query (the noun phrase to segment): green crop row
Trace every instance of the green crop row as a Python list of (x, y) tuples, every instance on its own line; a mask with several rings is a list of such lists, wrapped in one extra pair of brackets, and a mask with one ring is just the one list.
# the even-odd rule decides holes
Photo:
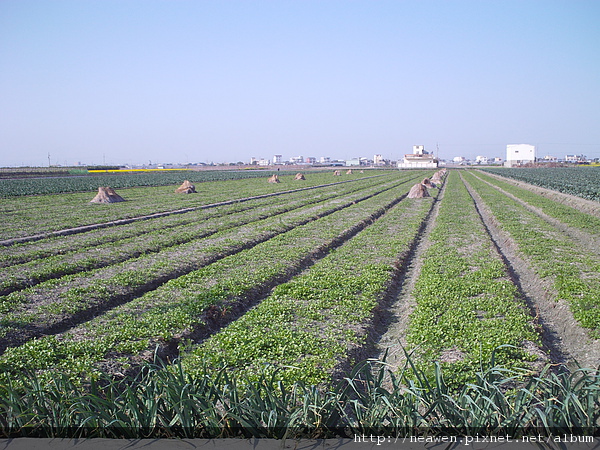
[[(187, 171), (144, 173), (91, 175), (75, 177), (55, 177), (51, 178), (22, 180), (18, 179), (0, 180), (0, 198), (22, 196), (92, 191), (101, 186), (110, 186), (114, 188), (125, 188), (145, 186), (161, 186), (175, 184), (181, 184), (183, 177), (194, 183), (266, 177), (271, 173), (255, 171)], [(281, 173), (288, 175), (292, 173), (288, 171)]]
[[(423, 257), (423, 263), (413, 291), (415, 306), (410, 318), (407, 341), (419, 364), (425, 371), (436, 360), (451, 377), (451, 384), (456, 387), (471, 381), (482, 360), (489, 361), (494, 353), (498, 363), (512, 367), (524, 366), (531, 356), (522, 347), (526, 341), (540, 343), (531, 319), (517, 288), (508, 277), (507, 270), (497, 252), (476, 210), (474, 203), (458, 173), (451, 171), (434, 226), (429, 236), (430, 244)], [(503, 347), (501, 351), (497, 351), (498, 346), (513, 346)]]
[(402, 182), (397, 180), (384, 187), (376, 186), (368, 190), (351, 194), (339, 199), (334, 199), (315, 205), (309, 205), (290, 212), (231, 229), (225, 229), (207, 238), (197, 240), (107, 267), (65, 276), (59, 279), (50, 280), (30, 288), (0, 297), (0, 310), (6, 313), (0, 322), (3, 326), (0, 336), (22, 333), (22, 327), (27, 324), (30, 334), (35, 329), (40, 330), (57, 325), (66, 318), (74, 315), (89, 314), (110, 304), (121, 303), (152, 289), (168, 280), (189, 272), (223, 257), (269, 239), (279, 234), (367, 199)]
[[(477, 176), (489, 183), (501, 188), (502, 190), (511, 194), (530, 205), (540, 209), (547, 215), (560, 221), (572, 227), (578, 228), (589, 233), (600, 234), (600, 218), (594, 216), (581, 211), (568, 205), (535, 193), (528, 189), (517, 186), (513, 184), (479, 172)], [(600, 171), (597, 172), (600, 176)]]
[(419, 231), (432, 205), (432, 198), (415, 200), (407, 199), (395, 206), (377, 221), (300, 275), (274, 289), (271, 295), (243, 316), (197, 347), (187, 349), (182, 356), (182, 365), (192, 374), (199, 373), (207, 367), (217, 370), (223, 367), (251, 378), (266, 370), (278, 378), (289, 382), (299, 380), (310, 383), (320, 383), (330, 380), (333, 372), (358, 354), (367, 341), (369, 327), (373, 325), (375, 311), (382, 302)]
[(511, 178), (542, 187), (577, 196), (591, 200), (600, 201), (600, 169), (593, 167), (581, 167), (567, 168), (563, 167), (561, 168), (488, 168), (483, 170), (492, 173)]
[(173, 192), (180, 182), (176, 185), (134, 188), (116, 191), (127, 201), (113, 204), (94, 204), (90, 202), (96, 192), (77, 193), (58, 195), (45, 195), (5, 199), (0, 204), (0, 215), (3, 219), (3, 226), (0, 230), (0, 239), (10, 239), (77, 227), (184, 209), (201, 207), (206, 205), (269, 194), (275, 194), (296, 189), (315, 188), (324, 184), (339, 183), (343, 184), (352, 183), (357, 180), (381, 176), (392, 178), (397, 177), (397, 173), (389, 172), (349, 175), (342, 177), (335, 177), (329, 173), (315, 173), (307, 175), (306, 180), (294, 181), (291, 175), (280, 177), (281, 183), (276, 184), (268, 183), (266, 177), (260, 178), (206, 182), (197, 188), (197, 194), (177, 194)]
[[(267, 224), (277, 230), (276, 236), (247, 250), (222, 259), (184, 276), (172, 280), (155, 290), (109, 311), (65, 334), (31, 340), (18, 347), (9, 348), (0, 359), (0, 368), (5, 374), (26, 369), (34, 370), (59, 369), (74, 374), (94, 371), (93, 364), (106, 358), (116, 363), (151, 347), (155, 343), (168, 341), (178, 335), (194, 334), (196, 328), (209, 326), (201, 320), (203, 312), (216, 303), (227, 301), (232, 304), (248, 302), (259, 291), (272, 286), (326, 250), (345, 236), (365, 226), (373, 216), (382, 213), (382, 205), (393, 203), (411, 187), (406, 183), (359, 202), (355, 200), (338, 206), (339, 211), (325, 215), (325, 210), (317, 211), (303, 227), (297, 223), (285, 233), (277, 218)], [(90, 296), (98, 295), (100, 286), (97, 282), (92, 289), (80, 289), (72, 294), (79, 295), (78, 299), (73, 298), (64, 306), (89, 301)], [(108, 301), (116, 289), (104, 289)], [(11, 320), (25, 322), (24, 318), (15, 316)], [(121, 272), (120, 277), (127, 277), (127, 272)], [(58, 310), (53, 317), (60, 315)]]
[(575, 319), (584, 327), (590, 329), (591, 337), (600, 338), (600, 280), (597, 275), (600, 271), (600, 256), (594, 252), (587, 251), (584, 243), (571, 239), (555, 227), (494, 188), (469, 174), (468, 180), (494, 215), (502, 229), (509, 234), (516, 243), (520, 252), (528, 260), (538, 276), (544, 278), (548, 277), (552, 280), (559, 299), (564, 299), (569, 303)]
[[(55, 278), (70, 274), (96, 269), (128, 260), (143, 255), (157, 252), (181, 244), (209, 236), (223, 230), (227, 230), (259, 220), (271, 217), (313, 204), (317, 204), (340, 195), (336, 192), (324, 192), (320, 193), (311, 193), (309, 197), (306, 192), (290, 194), (282, 198), (272, 199), (270, 204), (258, 203), (259, 207), (237, 213), (222, 213), (212, 220), (207, 220), (205, 211), (196, 211), (186, 214), (192, 218), (180, 218), (184, 225), (175, 226), (176, 222), (166, 230), (162, 221), (160, 227), (154, 226), (155, 231), (143, 226), (143, 240), (137, 235), (114, 242), (98, 245), (98, 237), (91, 239), (92, 246), (82, 246), (79, 238), (77, 251), (56, 255), (48, 255), (48, 249), (44, 249), (44, 258), (5, 268), (0, 283), (0, 293), (5, 294)], [(346, 192), (355, 191), (358, 186), (352, 184)], [(67, 243), (71, 240), (67, 237), (62, 241)]]
[[(592, 369), (553, 372), (549, 366), (538, 376), (521, 376), (522, 383), (515, 384), (515, 379), (521, 375), (505, 367), (490, 363), (491, 369), (477, 371), (476, 380), (456, 392), (450, 391), (444, 381), (449, 375), (439, 369), (433, 382), (429, 382), (419, 372), (408, 369), (388, 383), (387, 363), (380, 361), (370, 361), (356, 366), (341, 380), (328, 386), (326, 390), (301, 382), (286, 384), (267, 372), (250, 380), (242, 373), (231, 376), (225, 371), (208, 370), (192, 376), (178, 364), (169, 371), (160, 364), (144, 364), (137, 375), (115, 381), (111, 374), (105, 373), (83, 385), (60, 373), (54, 373), (47, 381), (29, 372), (15, 374), (11, 381), (0, 380), (0, 437), (11, 447), (11, 438), (30, 438), (12, 441), (30, 445), (63, 446), (64, 439), (77, 439), (87, 443), (90, 438), (139, 440), (162, 439), (162, 446), (169, 441), (179, 445), (178, 439), (233, 438), (231, 445), (241, 444), (243, 438), (261, 438), (278, 439), (277, 445), (291, 447), (291, 440), (304, 439), (344, 438), (348, 440), (339, 447), (360, 441), (364, 446), (407, 443), (407, 448), (438, 448), (438, 443), (450, 448), (472, 444), (474, 448), (499, 448), (492, 442), (535, 442), (539, 448), (570, 448), (593, 449), (600, 425), (600, 372)], [(31, 438), (53, 438), (49, 444)], [(404, 383), (407, 377), (418, 380), (408, 385)], [(529, 445), (515, 445), (514, 448), (534, 448)]]
[(71, 235), (55, 236), (33, 241), (11, 245), (4, 248), (0, 257), (0, 267), (7, 267), (45, 258), (79, 252), (83, 249), (110, 245), (122, 240), (144, 236), (159, 230), (163, 232), (172, 233), (178, 232), (177, 228), (192, 227), (199, 222), (209, 220), (215, 220), (224, 216), (262, 208), (266, 210), (270, 208), (280, 208), (283, 203), (290, 208), (302, 204), (314, 203), (345, 194), (364, 189), (390, 180), (386, 178), (378, 181), (371, 179), (364, 179), (351, 183), (347, 183), (324, 187), (309, 191), (291, 192), (281, 196), (254, 199), (216, 207), (195, 209), (182, 214), (175, 214), (98, 229)]

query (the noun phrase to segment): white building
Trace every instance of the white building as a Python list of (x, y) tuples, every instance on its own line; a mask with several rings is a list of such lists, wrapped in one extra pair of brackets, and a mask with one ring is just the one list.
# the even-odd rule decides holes
[(320, 163), (326, 163), (326, 164), (331, 162), (331, 161), (330, 157), (326, 157), (322, 156), (321, 158), (320, 156)]
[(304, 160), (303, 156), (299, 156), (295, 157), (291, 157), (290, 159), (290, 163), (295, 164), (299, 163), (303, 163), (304, 161)]
[(588, 161), (585, 155), (566, 155), (565, 157), (565, 161), (568, 162), (575, 163)]
[(282, 155), (274, 155), (273, 158), (273, 164), (276, 165), (282, 164)]
[(488, 162), (488, 158), (485, 156), (476, 156), (476, 163), (481, 164), (487, 164)]
[(385, 163), (385, 162), (382, 155), (380, 154), (375, 154), (373, 158), (374, 165), (384, 165)]
[(462, 156), (457, 156), (453, 158), (453, 162), (455, 163), (459, 163), (467, 161), (466, 160), (466, 158)]
[(504, 162), (505, 166), (510, 167), (519, 165), (529, 163), (535, 162), (536, 157), (535, 146), (527, 144), (511, 144), (507, 146), (507, 155), (505, 163)]
[(429, 153), (425, 151), (423, 145), (413, 145), (413, 154), (405, 154), (402, 162), (399, 161), (397, 165), (398, 168), (438, 168), (438, 162), (434, 155)]

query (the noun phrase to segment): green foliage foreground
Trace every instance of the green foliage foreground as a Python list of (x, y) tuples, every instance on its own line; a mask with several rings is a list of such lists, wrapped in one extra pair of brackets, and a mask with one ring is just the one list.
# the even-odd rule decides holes
[(600, 435), (600, 374), (599, 370), (581, 369), (572, 372), (548, 366), (540, 375), (532, 376), (495, 366), (493, 357), (488, 369), (476, 373), (476, 381), (457, 391), (449, 389), (439, 366), (435, 366), (433, 378), (425, 377), (409, 360), (401, 373), (392, 374), (384, 361), (369, 361), (359, 364), (348, 377), (327, 388), (302, 384), (284, 385), (272, 372), (251, 383), (232, 377), (224, 368), (216, 375), (208, 373), (192, 377), (178, 364), (166, 368), (159, 364), (146, 365), (135, 378), (115, 381), (106, 375), (84, 387), (59, 374), (44, 384), (30, 373), (0, 386), (0, 437), (16, 437), (197, 438), (255, 437), (278, 438), (328, 438), (375, 434), (394, 437), (415, 436), (479, 435), (520, 437), (526, 435), (558, 436), (567, 433), (582, 435)]

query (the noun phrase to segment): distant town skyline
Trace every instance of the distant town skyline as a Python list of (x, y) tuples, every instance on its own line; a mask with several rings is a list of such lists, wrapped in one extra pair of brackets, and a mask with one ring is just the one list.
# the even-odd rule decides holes
[(575, 2), (530, 0), (482, 1), (471, 0), (291, 1), (168, 2), (160, 0), (4, 0), (0, 4), (0, 166), (99, 164), (137, 164), (145, 162), (235, 162), (281, 154), (286, 159), (300, 155), (344, 160), (363, 155), (382, 154), (385, 159), (398, 160), (415, 145), (423, 145), (443, 159), (505, 156), (506, 144), (535, 144), (539, 155), (586, 154), (589, 158), (600, 157), (600, 62), (597, 45), (600, 40), (600, 1), (584, 0)]

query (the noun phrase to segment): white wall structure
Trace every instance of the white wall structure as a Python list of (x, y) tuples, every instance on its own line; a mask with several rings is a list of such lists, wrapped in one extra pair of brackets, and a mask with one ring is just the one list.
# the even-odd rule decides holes
[(273, 160), (273, 164), (282, 164), (282, 155), (274, 155)]
[(385, 162), (382, 155), (380, 154), (376, 154), (373, 159), (374, 165), (384, 165), (385, 163)]
[(413, 154), (405, 154), (402, 162), (397, 162), (397, 167), (401, 169), (404, 168), (438, 168), (438, 162), (434, 155), (429, 153), (425, 151), (423, 145), (414, 145), (413, 148)]
[(480, 156), (476, 156), (476, 163), (481, 164), (487, 164), (488, 162), (488, 158), (485, 156), (478, 155)]
[(507, 155), (505, 163), (505, 166), (510, 167), (523, 164), (534, 162), (536, 158), (535, 146), (527, 144), (508, 144), (507, 147)]

